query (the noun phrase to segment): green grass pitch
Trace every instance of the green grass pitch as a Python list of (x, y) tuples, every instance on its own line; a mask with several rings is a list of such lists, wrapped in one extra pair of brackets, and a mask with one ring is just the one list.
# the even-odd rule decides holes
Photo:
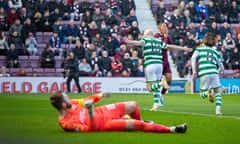
[[(114, 94), (108, 99), (101, 101), (97, 105), (107, 104), (119, 101), (136, 100), (139, 104), (141, 108), (141, 112), (143, 119), (151, 120), (169, 126), (180, 124), (185, 122), (188, 123), (188, 131), (184, 134), (166, 134), (146, 133), (137, 131), (125, 132), (105, 132), (83, 133), (77, 133), (65, 132), (57, 125), (57, 111), (49, 104), (49, 94), (0, 94), (0, 144), (73, 144), (146, 144), (228, 144), (239, 144), (240, 138), (240, 95), (223, 95), (223, 106), (222, 108), (223, 116), (215, 116), (215, 104), (209, 103), (207, 99), (201, 99), (198, 94), (174, 94), (170, 93), (165, 96), (165, 106), (160, 108), (158, 112), (153, 112), (149, 111), (152, 105), (152, 94)], [(90, 95), (88, 94), (69, 94), (70, 98), (79, 98)]]

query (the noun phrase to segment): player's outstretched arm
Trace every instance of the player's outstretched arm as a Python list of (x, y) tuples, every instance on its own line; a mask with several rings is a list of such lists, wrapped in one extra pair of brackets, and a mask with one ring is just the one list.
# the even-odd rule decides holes
[(188, 52), (192, 52), (192, 48), (189, 48), (176, 45), (169, 44), (168, 47), (169, 49), (174, 50), (180, 50)]
[(83, 108), (85, 105), (85, 101), (92, 100), (94, 104), (95, 103), (96, 103), (100, 101), (101, 99), (110, 97), (111, 95), (111, 93), (107, 92), (100, 92), (102, 93), (97, 93), (85, 98), (79, 99), (78, 98), (78, 102)]
[(131, 40), (126, 39), (126, 40), (123, 41), (128, 44), (132, 44), (136, 46), (142, 46), (142, 42), (141, 41)]

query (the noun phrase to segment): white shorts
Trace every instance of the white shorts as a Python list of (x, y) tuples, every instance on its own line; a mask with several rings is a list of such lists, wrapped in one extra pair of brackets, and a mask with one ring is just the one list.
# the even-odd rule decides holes
[(217, 74), (209, 74), (211, 75), (206, 75), (200, 78), (200, 89), (203, 90), (207, 90), (209, 88), (217, 88), (221, 87), (219, 75)]
[(149, 66), (145, 67), (144, 71), (145, 71), (146, 82), (150, 82), (159, 81), (161, 80), (163, 68), (162, 64), (150, 64), (152, 65), (147, 65)]

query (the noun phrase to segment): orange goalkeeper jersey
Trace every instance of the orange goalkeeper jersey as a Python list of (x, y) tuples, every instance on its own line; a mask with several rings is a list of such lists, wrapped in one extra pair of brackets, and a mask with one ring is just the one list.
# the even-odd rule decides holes
[(94, 118), (90, 118), (88, 112), (88, 110), (81, 105), (78, 100), (71, 100), (72, 107), (68, 111), (64, 117), (59, 117), (59, 121), (58, 119), (59, 124), (64, 130), (69, 131), (84, 132), (99, 131), (103, 131), (105, 130), (105, 126), (110, 120), (117, 119), (121, 118), (122, 116), (125, 112), (125, 107), (123, 103), (112, 104), (99, 107), (95, 108), (94, 111)]

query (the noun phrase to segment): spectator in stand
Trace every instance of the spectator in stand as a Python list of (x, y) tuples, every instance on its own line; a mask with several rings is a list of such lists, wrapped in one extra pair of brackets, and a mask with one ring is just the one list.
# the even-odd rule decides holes
[(7, 68), (4, 66), (2, 66), (0, 70), (0, 77), (10, 77), (10, 75), (7, 71)]
[(79, 21), (80, 19), (80, 8), (79, 1), (77, 0), (73, 0), (71, 7), (71, 11), (70, 18), (72, 20)]
[(217, 26), (217, 23), (216, 22), (212, 22), (210, 28), (209, 26), (208, 32), (209, 32), (215, 35), (219, 35), (219, 30)]
[(105, 39), (109, 36), (110, 26), (106, 24), (106, 21), (104, 20), (102, 20), (99, 26), (99, 32), (102, 38)]
[(79, 69), (79, 76), (88, 76), (92, 73), (92, 69), (90, 65), (87, 61), (86, 58), (82, 58), (84, 59), (81, 59), (78, 67)]
[(216, 22), (220, 23), (227, 22), (228, 18), (228, 12), (231, 5), (231, 4), (230, 0), (219, 0), (218, 3), (218, 9), (220, 16), (219, 15), (219, 20)]
[(50, 45), (51, 49), (54, 53), (54, 55), (64, 56), (63, 55), (63, 51), (64, 51), (62, 47), (61, 46), (62, 42), (59, 36), (58, 37), (58, 32), (56, 31), (54, 31), (51, 37), (48, 41), (49, 46)]
[(62, 19), (63, 18), (63, 14), (61, 13), (60, 12), (59, 8), (57, 7), (53, 9), (55, 10), (50, 14), (50, 19), (51, 17), (52, 22), (54, 22), (58, 19), (61, 18)]
[(125, 53), (123, 58), (121, 60), (123, 66), (123, 70), (125, 70), (127, 72), (129, 76), (133, 76), (134, 67), (132, 62), (130, 58), (130, 54), (128, 53), (129, 52)]
[(223, 40), (223, 45), (226, 51), (227, 55), (229, 55), (230, 56), (232, 52), (236, 45), (235, 46), (235, 41), (232, 37), (231, 33), (227, 33), (225, 38)]
[(88, 62), (89, 62), (90, 65), (93, 71), (96, 67), (99, 67), (99, 59), (97, 55), (97, 53), (98, 52), (94, 51), (91, 53), (91, 57)]
[(8, 29), (7, 16), (5, 11), (3, 7), (0, 7), (0, 30), (3, 31), (7, 31)]
[(83, 47), (81, 42), (79, 41), (80, 40), (76, 41), (76, 47), (72, 49), (72, 51), (77, 58), (78, 58), (79, 62), (79, 64), (81, 60), (85, 57), (85, 53), (86, 51), (84, 47)]
[(48, 9), (44, 10), (44, 13), (42, 18), (43, 22), (42, 23), (43, 25), (41, 27), (42, 31), (45, 32), (52, 32), (53, 31), (52, 24), (53, 26), (53, 21), (51, 20), (50, 13)]
[(8, 5), (10, 9), (13, 8), (17, 10), (21, 8), (23, 5), (22, 0), (9, 0), (8, 3)]
[(9, 26), (10, 26), (14, 24), (15, 24), (15, 22), (18, 18), (19, 20), (19, 15), (15, 8), (10, 8), (8, 12), (7, 13), (7, 21)]
[(197, 22), (197, 11), (196, 10), (194, 1), (189, 1), (187, 9), (189, 10), (192, 23), (193, 22)]
[(133, 40), (138, 40), (139, 38), (140, 32), (141, 34), (139, 27), (138, 28), (138, 23), (135, 21), (133, 21), (129, 30), (129, 34), (131, 34), (133, 38)]
[(50, 13), (52, 13), (56, 7), (60, 7), (59, 6), (56, 0), (49, 0), (47, 3), (49, 10)]
[(66, 33), (66, 25), (62, 23), (62, 19), (60, 18), (59, 18), (54, 22), (53, 27), (53, 33), (54, 31), (58, 33), (58, 37), (59, 37), (61, 42), (65, 44), (67, 42)]
[(224, 22), (222, 26), (221, 26), (219, 30), (219, 34), (220, 34), (222, 38), (225, 38), (227, 33), (232, 33), (231, 30), (230, 26), (228, 22)]
[(22, 34), (21, 37), (23, 42), (25, 43), (26, 39), (28, 36), (28, 34), (31, 32), (36, 38), (36, 30), (35, 26), (32, 22), (30, 18), (26, 18), (26, 20), (24, 22), (22, 30)]
[(23, 77), (27, 76), (27, 74), (24, 68), (25, 67), (20, 67), (17, 73), (16, 74), (17, 77)]
[(103, 42), (104, 38), (102, 37), (101, 36), (98, 32), (95, 36), (95, 37), (92, 38), (92, 43), (95, 45), (97, 49), (102, 49), (103, 47)]
[(138, 59), (137, 68), (138, 66), (137, 73), (137, 77), (144, 77), (145, 76), (144, 71), (143, 63), (143, 59)]
[(204, 2), (203, 0), (199, 0), (198, 3), (197, 7), (196, 5), (197, 18), (197, 22), (202, 22), (208, 18), (208, 11), (207, 7)]
[(195, 24), (192, 20), (188, 26), (186, 26), (187, 33), (191, 34), (190, 33), (195, 37), (193, 38), (197, 39), (196, 35), (197, 31)]
[(0, 31), (0, 55), (6, 56), (7, 52), (9, 50), (8, 41), (7, 43), (7, 38), (5, 36), (3, 31)]
[(32, 22), (35, 24), (35, 28), (37, 32), (41, 31), (40, 32), (44, 31), (40, 28), (43, 28), (41, 26), (43, 25), (42, 14), (38, 11), (34, 14)]
[(84, 14), (83, 12), (83, 16), (82, 21), (86, 22), (87, 24), (87, 25), (91, 23), (93, 19), (92, 18), (91, 12), (88, 10), (87, 11), (86, 10)]
[(127, 36), (129, 32), (130, 26), (126, 24), (126, 22), (124, 18), (122, 18), (120, 24), (118, 28), (119, 28), (119, 32), (121, 36), (122, 37), (126, 37)]
[(81, 21), (79, 28), (80, 39), (82, 40), (83, 39), (91, 39), (90, 34), (90, 29), (88, 23), (84, 22), (86, 21)]
[(188, 9), (185, 9), (182, 17), (181, 18), (181, 22), (185, 23), (184, 24), (184, 27), (187, 28), (190, 24), (192, 21), (190, 15), (190, 13)]
[(15, 45), (12, 43), (10, 43), (10, 48), (7, 52), (7, 68), (19, 68), (20, 66), (19, 59), (19, 55), (17, 50), (15, 49)]
[(93, 21), (89, 24), (89, 29), (90, 37), (94, 37), (97, 33), (101, 33), (99, 31), (99, 26), (95, 23), (97, 22)]
[(206, 27), (204, 22), (201, 22), (199, 28), (197, 28), (197, 34), (196, 32), (197, 39), (200, 41), (198, 42), (202, 42), (204, 35), (208, 32), (208, 28)]
[(80, 9), (81, 13), (86, 13), (86, 11), (89, 11), (91, 14), (93, 12), (93, 8), (91, 3), (87, 0), (83, 0), (80, 4)]
[(97, 50), (94, 44), (90, 43), (87, 48), (86, 52), (85, 53), (85, 59), (86, 57), (87, 61), (91, 61), (90, 60), (92, 56), (92, 53), (97, 51)]
[(138, 25), (138, 20), (136, 15), (135, 14), (135, 10), (133, 9), (131, 9), (129, 14), (126, 18), (126, 21), (127, 25), (133, 25), (131, 24), (135, 21)]
[(46, 46), (44, 50), (42, 51), (41, 58), (41, 67), (44, 68), (55, 68), (55, 58), (54, 53), (51, 49), (51, 46), (48, 44), (46, 44)]
[(106, 11), (104, 17), (105, 15), (105, 20), (107, 25), (110, 26), (119, 24), (118, 23), (118, 22), (114, 13), (113, 14), (111, 10), (109, 7)]
[(137, 50), (133, 50), (131, 53), (131, 55), (130, 59), (132, 63), (133, 67), (131, 74), (131, 76), (135, 76), (134, 77), (138, 76), (138, 67), (139, 67), (138, 63), (139, 59)]
[(21, 22), (21, 24), (24, 24), (27, 18), (28, 18), (32, 19), (33, 15), (32, 13), (28, 12), (29, 11), (25, 8), (27, 7), (22, 7), (21, 9), (20, 7), (19, 14), (19, 18)]
[(126, 18), (127, 17), (122, 14), (122, 10), (120, 9), (119, 8), (116, 15), (115, 15), (117, 22), (118, 25), (120, 25), (122, 19), (124, 19), (125, 21)]
[(216, 46), (217, 50), (218, 50), (222, 49), (220, 48), (223, 47), (223, 41), (221, 37), (222, 36), (218, 34), (217, 36), (216, 34), (216, 40), (217, 38), (216, 42)]
[(25, 6), (28, 11), (29, 15), (33, 16), (37, 9), (36, 7), (37, 1), (31, 0), (26, 0), (22, 3), (25, 3), (23, 5)]
[[(216, 21), (216, 17), (219, 16), (218, 10), (216, 4), (215, 5), (214, 1), (210, 0), (208, 3), (208, 8), (207, 6), (208, 12), (208, 17), (209, 15), (208, 19), (210, 19), (214, 21), (215, 23)], [(211, 23), (210, 24), (211, 26)]]
[(239, 32), (235, 38), (235, 44), (238, 49), (239, 52), (240, 50), (240, 34)]
[(112, 13), (115, 14), (116, 14), (118, 9), (119, 9), (118, 4), (119, 6), (119, 1), (117, 0), (107, 0), (107, 2), (110, 8)]
[(238, 23), (239, 21), (238, 12), (239, 14), (239, 9), (238, 9), (236, 1), (233, 0), (231, 3), (231, 5), (228, 12), (228, 22), (231, 23)]
[(177, 27), (180, 26), (181, 20), (180, 16), (179, 18), (179, 13), (178, 9), (174, 9), (172, 16), (171, 14), (171, 19), (170, 20), (173, 25), (173, 27)]
[(14, 32), (10, 35), (9, 35), (8, 39), (8, 43), (10, 44), (13, 43), (15, 47), (15, 48), (18, 52), (19, 55), (25, 55), (26, 53), (25, 54), (25, 49), (24, 49), (22, 41), (17, 31), (12, 31)]
[(0, 7), (4, 8), (4, 11), (7, 12), (9, 8), (8, 3), (8, 1), (4, 0), (0, 0)]
[(178, 33), (179, 31), (179, 44), (182, 45), (183, 45), (183, 44), (185, 40), (187, 35), (187, 31), (186, 30), (183, 22), (181, 22), (179, 26)]
[[(193, 35), (194, 34), (189, 33), (187, 36), (186, 40), (185, 40), (183, 45), (187, 47), (194, 49), (192, 50), (194, 51), (197, 46), (197, 44), (198, 40), (195, 39)], [(190, 55), (193, 53), (189, 53)]]
[(98, 27), (100, 26), (101, 22), (101, 21), (105, 19), (105, 17), (101, 12), (101, 8), (100, 7), (95, 9), (93, 14), (92, 17), (93, 21), (95, 21)]
[(108, 52), (109, 56), (114, 56), (116, 54), (116, 50), (112, 42), (112, 37), (108, 36), (106, 39), (106, 41), (104, 43), (103, 50), (106, 50)]
[(123, 68), (123, 65), (120, 60), (118, 55), (114, 55), (114, 59), (111, 63), (112, 73), (113, 76), (120, 76), (122, 72)]
[(38, 0), (35, 6), (37, 11), (38, 11), (43, 15), (44, 15), (44, 11), (50, 8), (48, 8), (48, 2), (47, 4), (46, 0)]
[(78, 27), (74, 22), (74, 20), (70, 20), (68, 26), (67, 24), (66, 30), (67, 42), (70, 44), (75, 43), (78, 39), (79, 41), (79, 31)]
[(118, 54), (120, 57), (124, 57), (124, 54), (130, 51), (128, 50), (130, 49), (128, 49), (126, 44), (121, 44), (120, 46), (120, 50), (119, 50)]
[(125, 14), (125, 16), (129, 15), (130, 11), (133, 10), (135, 11), (136, 9), (135, 1), (133, 0), (122, 0), (121, 5), (120, 3), (120, 8), (122, 11), (124, 16)]
[(179, 12), (179, 16), (182, 17), (184, 16), (184, 12), (186, 9), (185, 1), (183, 0), (181, 0), (177, 3), (179, 3), (177, 8)]
[(28, 35), (28, 37), (25, 42), (26, 50), (27, 48), (28, 55), (32, 55), (36, 56), (38, 53), (37, 45), (37, 41), (33, 34), (33, 33), (30, 32)]
[(102, 76), (102, 72), (100, 71), (99, 64), (99, 59), (97, 55), (97, 52), (95, 51), (91, 53), (93, 54), (92, 55), (90, 59), (89, 63), (92, 69), (92, 73), (91, 76), (95, 76), (98, 77)]
[(108, 55), (108, 53), (106, 50), (102, 52), (102, 57), (100, 57), (99, 62), (99, 68), (101, 71), (104, 77), (105, 76), (106, 76), (108, 72), (111, 72), (111, 64), (112, 60), (111, 59)]
[(157, 23), (164, 22), (164, 15), (166, 11), (166, 8), (164, 6), (164, 1), (159, 1), (159, 4), (157, 8), (156, 12), (153, 13), (157, 22)]
[(62, 14), (62, 19), (65, 20), (70, 20), (70, 15), (69, 15), (71, 11), (71, 8), (69, 4), (68, 5), (68, 0), (62, 0), (59, 5), (59, 9), (61, 16)]
[(235, 47), (233, 50), (232, 54), (231, 52), (231, 57), (230, 62), (231, 60), (232, 69), (235, 70), (240, 69), (240, 54), (238, 50), (239, 49)]
[(13, 25), (10, 26), (9, 31), (9, 35), (12, 35), (14, 31), (17, 31), (20, 37), (22, 33), (22, 31), (23, 25), (21, 23), (19, 19), (16, 19)]
[(224, 67), (224, 69), (232, 69), (230, 61), (230, 55), (227, 55), (226, 51), (225, 50), (224, 46), (221, 46), (219, 52), (220, 50), (221, 55), (223, 60), (222, 60)]

